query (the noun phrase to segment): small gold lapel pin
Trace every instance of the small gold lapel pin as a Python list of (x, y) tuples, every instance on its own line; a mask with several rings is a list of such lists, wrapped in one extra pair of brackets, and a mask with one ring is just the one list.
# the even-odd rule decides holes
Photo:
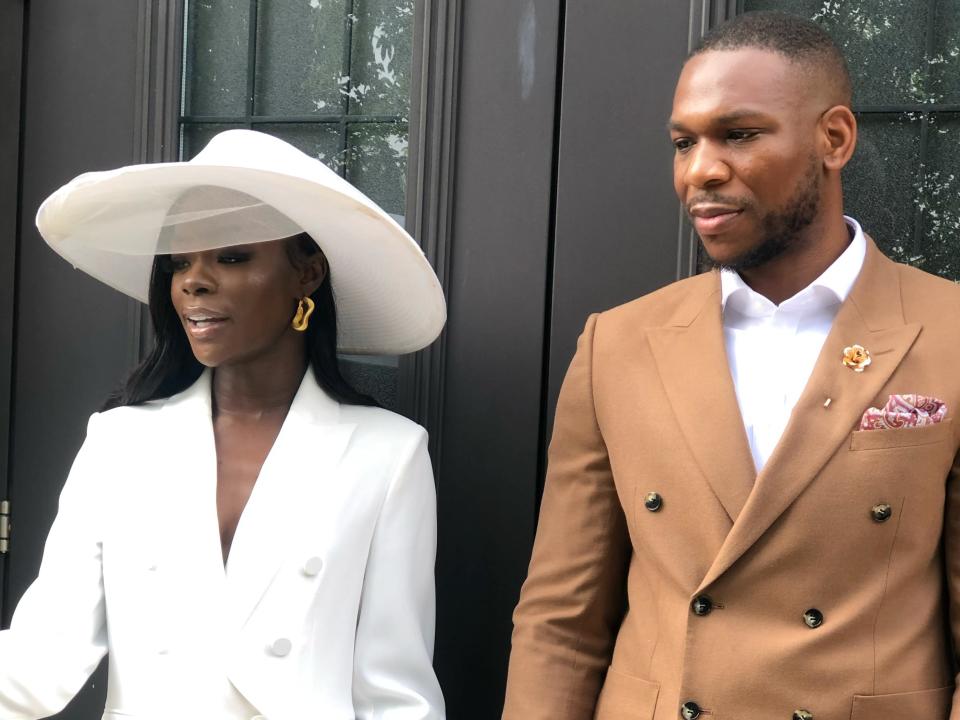
[(855, 372), (862, 373), (866, 367), (870, 365), (872, 361), (869, 351), (859, 344), (857, 344), (844, 348), (842, 361), (844, 366), (851, 369)]

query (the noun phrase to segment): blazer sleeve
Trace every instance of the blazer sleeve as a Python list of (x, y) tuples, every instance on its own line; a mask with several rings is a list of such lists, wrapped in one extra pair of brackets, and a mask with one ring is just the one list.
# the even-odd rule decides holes
[[(947, 576), (947, 588), (949, 600), (949, 610), (954, 662), (954, 668), (960, 668), (960, 453), (958, 453), (947, 481), (947, 486), (944, 531), (945, 568)], [(950, 720), (960, 720), (960, 673), (955, 679), (957, 689), (954, 693)]]
[(25, 592), (14, 613), (10, 629), (0, 632), (0, 720), (21, 720), (45, 717), (60, 711), (83, 686), (106, 652), (107, 646), (99, 532), (103, 526), (98, 519), (102, 506), (96, 487), (103, 470), (98, 463), (98, 415), (93, 415), (88, 426), (87, 437), (76, 458), (60, 496), (59, 510), (48, 536), (38, 577)]
[(444, 700), (432, 665), (435, 625), (436, 498), (432, 470), (426, 444), (426, 433), (420, 428), (413, 446), (408, 448), (387, 490), (374, 533), (365, 573), (356, 636), (353, 689), (354, 709), (358, 720), (441, 720), (445, 717)]
[(548, 460), (548, 468), (531, 563), (515, 614), (503, 720), (592, 720), (602, 684), (625, 607), (625, 584), (630, 545), (623, 513), (614, 484), (609, 457), (598, 422), (593, 393), (594, 342), (598, 316), (590, 316), (560, 391)]

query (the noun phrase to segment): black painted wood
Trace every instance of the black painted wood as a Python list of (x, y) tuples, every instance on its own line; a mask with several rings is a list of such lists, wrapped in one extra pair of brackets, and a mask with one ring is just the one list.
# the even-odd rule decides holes
[[(14, 293), (20, 176), (20, 110), (22, 75), (23, 27), (23, 0), (14, 0), (0, 5), (0, 67), (5, 69), (0, 75), (0, 107), (7, 108), (0, 116), (0, 500), (6, 499), (9, 466), (10, 402), (12, 387), (13, 342), (15, 299)], [(0, 557), (0, 618), (4, 609), (5, 558)]]
[(662, 286), (690, 272), (689, 248), (672, 182), (672, 148), (666, 128), (676, 81), (686, 50), (692, 10), (701, 0), (682, 3), (671, 0), (631, 3), (614, 0), (567, 0), (562, 90), (548, 385), (545, 437), (549, 438), (556, 398), (579, 335), (589, 314), (613, 307)]
[(513, 609), (526, 570), (534, 530), (547, 260), (549, 240), (553, 129), (560, 2), (556, 0), (486, 0), (463, 3), (449, 288), (442, 445), (439, 475), (438, 629), (435, 662), (448, 704), (448, 716), (457, 720), (489, 720), (500, 717)]

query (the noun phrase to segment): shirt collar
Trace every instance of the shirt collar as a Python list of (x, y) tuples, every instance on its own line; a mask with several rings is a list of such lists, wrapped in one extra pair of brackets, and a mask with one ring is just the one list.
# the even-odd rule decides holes
[[(806, 299), (819, 298), (821, 302), (842, 303), (849, 294), (862, 268), (866, 253), (866, 240), (860, 225), (854, 218), (843, 216), (853, 235), (851, 242), (841, 255), (818, 277), (812, 283), (792, 297), (784, 301), (780, 307), (804, 304)], [(765, 297), (751, 289), (735, 270), (723, 269), (721, 273), (721, 308), (726, 311), (729, 300), (737, 311), (749, 315), (766, 314), (777, 307)]]

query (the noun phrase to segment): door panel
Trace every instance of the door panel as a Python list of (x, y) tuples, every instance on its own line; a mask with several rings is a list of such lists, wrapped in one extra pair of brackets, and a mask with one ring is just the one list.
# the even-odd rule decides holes
[[(55, 514), (58, 494), (85, 431), (86, 420), (127, 371), (135, 352), (137, 313), (133, 302), (71, 268), (42, 242), (32, 220), (44, 196), (80, 172), (126, 165), (133, 161), (138, 4), (127, 0), (104, 0), (94, 4), (53, 0), (29, 5), (26, 26), (27, 58), (23, 106), (21, 227), (17, 263), (14, 381), (11, 424), (10, 496), (15, 528), (9, 559), (4, 625), (21, 594), (36, 575), (44, 539)], [(102, 706), (103, 675), (88, 683), (97, 689), (78, 698), (61, 717), (76, 720), (98, 719)]]
[(691, 7), (675, 0), (632, 3), (615, 0), (567, 0), (557, 184), (556, 224), (550, 332), (547, 438), (560, 385), (588, 315), (628, 301), (687, 274), (679, 208), (672, 186), (672, 147), (666, 130), (676, 78), (686, 53)]

